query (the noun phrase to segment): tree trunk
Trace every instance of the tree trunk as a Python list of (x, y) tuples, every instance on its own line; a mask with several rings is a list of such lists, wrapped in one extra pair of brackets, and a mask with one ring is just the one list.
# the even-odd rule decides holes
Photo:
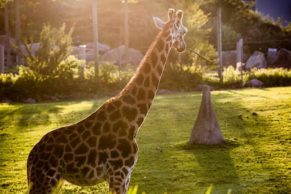
[[(11, 56), (10, 41), (10, 37), (9, 20), (9, 10), (8, 5), (9, 7), (8, 3), (4, 8), (4, 23), (5, 27), (6, 43), (6, 57), (5, 55), (6, 61), (6, 66), (11, 66)], [(3, 67), (4, 69), (4, 66)]]
[(203, 92), (202, 99), (199, 112), (196, 121), (192, 130), (192, 132), (189, 143), (192, 144), (220, 144), (224, 142), (224, 139), (221, 133), (219, 125), (214, 111), (212, 107), (211, 98), (210, 87), (205, 85), (203, 88)]
[[(21, 29), (20, 12), (20, 1), (18, 0), (13, 1), (15, 2), (15, 33), (16, 45), (19, 49), (20, 45), (21, 33)], [(16, 53), (16, 64), (19, 65), (20, 65), (21, 61), (20, 60), (20, 55), (18, 51)]]
[(97, 0), (92, 0), (92, 14), (93, 30), (94, 46), (94, 50), (95, 68), (95, 77), (99, 77), (99, 55), (98, 44), (99, 40), (98, 27), (98, 17)]

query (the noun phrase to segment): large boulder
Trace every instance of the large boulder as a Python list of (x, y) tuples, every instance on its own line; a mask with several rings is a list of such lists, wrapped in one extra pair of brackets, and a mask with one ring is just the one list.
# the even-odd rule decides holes
[(274, 61), (273, 64), (269, 65), (272, 67), (279, 67), (286, 68), (290, 69), (291, 67), (291, 51), (290, 51), (286, 49), (282, 48), (283, 49), (280, 49), (277, 53)]
[(246, 70), (249, 70), (253, 68), (265, 68), (267, 65), (266, 59), (264, 55), (265, 54), (259, 51), (255, 51), (247, 61), (245, 67)]
[(138, 65), (143, 57), (143, 54), (139, 51), (135, 49), (131, 48), (126, 49), (126, 45), (122, 45), (118, 47), (110, 50), (103, 55), (102, 58), (103, 62), (104, 61), (113, 63), (117, 65), (124, 65), (129, 64)]
[(263, 87), (264, 83), (263, 85), (263, 82), (257, 79), (253, 79), (249, 80), (246, 84), (248, 87), (252, 87), (259, 88)]

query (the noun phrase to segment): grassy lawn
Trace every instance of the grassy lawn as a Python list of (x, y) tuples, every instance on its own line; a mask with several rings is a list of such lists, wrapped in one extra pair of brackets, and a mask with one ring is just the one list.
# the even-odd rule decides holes
[[(223, 194), (230, 190), (234, 193), (291, 193), (291, 87), (284, 87), (280, 88), (252, 89), (221, 91), (212, 92), (212, 99), (221, 128), (227, 143), (220, 146), (187, 146), (190, 132), (197, 114), (201, 97), (201, 93), (190, 93), (163, 95), (157, 97), (149, 114), (138, 134), (139, 150), (139, 160), (132, 175), (131, 186), (139, 185), (139, 191), (161, 194), (166, 192), (170, 194), (175, 193), (187, 194), (204, 193), (211, 184), (213, 184), (212, 193)], [(26, 175), (26, 159), (31, 148), (45, 133), (57, 127), (78, 121), (96, 109), (105, 99), (100, 100), (31, 104), (0, 104), (0, 193), (23, 193), (27, 192)], [(103, 193), (107, 191), (107, 182), (93, 187), (86, 187), (82, 188), (65, 183), (61, 193)]]

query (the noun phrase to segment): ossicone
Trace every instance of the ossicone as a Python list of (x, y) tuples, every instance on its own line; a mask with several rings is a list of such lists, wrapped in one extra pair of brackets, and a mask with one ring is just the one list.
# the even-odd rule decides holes
[(171, 8), (169, 8), (168, 11), (168, 18), (169, 20), (173, 20), (175, 17), (175, 9)]
[(183, 16), (183, 11), (181, 10), (177, 10), (176, 15), (176, 17), (180, 20), (182, 20)]

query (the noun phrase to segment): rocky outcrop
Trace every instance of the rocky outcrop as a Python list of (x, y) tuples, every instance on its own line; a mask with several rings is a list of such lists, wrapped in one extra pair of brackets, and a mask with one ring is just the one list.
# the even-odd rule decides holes
[(266, 59), (264, 55), (265, 54), (259, 51), (255, 51), (250, 57), (247, 61), (245, 67), (246, 70), (249, 70), (253, 68), (266, 68), (267, 64)]
[(273, 67), (277, 67), (286, 68), (290, 69), (291, 67), (291, 51), (288, 50), (283, 48), (284, 49), (281, 49), (277, 52), (274, 62), (269, 66)]

